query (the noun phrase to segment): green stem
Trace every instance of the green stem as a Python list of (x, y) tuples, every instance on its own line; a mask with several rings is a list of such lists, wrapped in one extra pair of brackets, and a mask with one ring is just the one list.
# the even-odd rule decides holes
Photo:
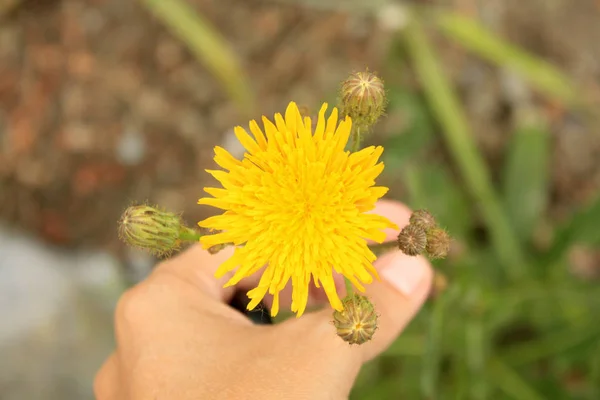
[(352, 131), (352, 137), (351, 150), (352, 152), (356, 152), (360, 150), (361, 138), (361, 131), (360, 127), (357, 126), (353, 126)]
[(345, 285), (347, 294), (345, 295), (350, 296), (354, 293), (352, 284), (350, 280), (346, 277), (344, 277)]
[(183, 241), (191, 241), (198, 242), (202, 235), (194, 230), (190, 228), (186, 227), (182, 227), (179, 234), (179, 239)]

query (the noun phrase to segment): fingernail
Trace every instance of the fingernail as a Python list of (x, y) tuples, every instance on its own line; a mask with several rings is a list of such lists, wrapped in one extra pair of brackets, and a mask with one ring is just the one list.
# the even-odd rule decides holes
[(380, 276), (397, 290), (407, 296), (411, 296), (419, 286), (425, 275), (426, 271), (426, 262), (419, 256), (414, 257), (408, 256), (399, 252), (386, 255), (380, 259), (381, 264)]

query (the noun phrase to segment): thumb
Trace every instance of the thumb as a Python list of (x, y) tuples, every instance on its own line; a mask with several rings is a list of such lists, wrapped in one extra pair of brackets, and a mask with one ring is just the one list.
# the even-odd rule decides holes
[(381, 281), (375, 281), (367, 287), (366, 295), (373, 304), (378, 315), (378, 328), (372, 340), (360, 346), (363, 357), (363, 361), (367, 361), (377, 356), (388, 348), (412, 319), (425, 301), (431, 288), (433, 274), (429, 262), (422, 256), (412, 257), (397, 251), (383, 256), (375, 263), (375, 267), (380, 271)]
[(317, 336), (319, 341), (327, 341), (332, 342), (328, 349), (350, 362), (357, 362), (361, 364), (377, 356), (388, 348), (401, 333), (422, 306), (427, 297), (431, 287), (433, 274), (429, 262), (422, 256), (412, 257), (397, 251), (383, 255), (374, 264), (379, 271), (381, 281), (375, 281), (368, 286), (365, 294), (372, 303), (378, 316), (377, 329), (373, 337), (369, 342), (359, 345), (346, 345), (336, 334), (332, 322), (332, 315), (333, 311), (329, 308), (304, 316), (297, 321), (306, 325), (314, 335), (309, 335), (306, 339)]
[[(314, 328), (319, 325), (328, 334), (320, 336), (318, 340), (329, 340), (335, 342), (328, 348), (341, 350), (339, 356), (347, 355), (361, 363), (370, 360), (386, 350), (413, 318), (426, 299), (431, 287), (433, 274), (431, 267), (427, 259), (421, 256), (408, 256), (398, 250), (382, 255), (373, 265), (378, 270), (381, 280), (376, 280), (366, 286), (366, 295), (373, 304), (378, 317), (378, 328), (371, 341), (360, 345), (351, 346), (347, 345), (334, 333), (335, 329), (332, 325), (332, 310), (328, 308), (305, 316), (299, 319), (312, 327), (312, 332), (319, 331)], [(404, 205), (394, 202), (382, 202), (378, 207), (378, 212), (392, 220), (401, 228), (407, 225), (411, 213)], [(387, 240), (393, 240), (398, 233), (389, 231)], [(343, 346), (338, 346), (341, 342)]]

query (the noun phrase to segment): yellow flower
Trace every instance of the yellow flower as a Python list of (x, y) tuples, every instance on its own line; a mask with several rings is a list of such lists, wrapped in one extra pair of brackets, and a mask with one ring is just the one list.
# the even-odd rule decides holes
[(292, 280), (292, 309), (299, 317), (306, 309), (311, 277), (318, 288), (322, 285), (333, 308), (339, 311), (343, 310), (343, 305), (336, 292), (332, 271), (347, 277), (358, 290), (365, 291), (361, 283), (372, 283), (372, 275), (379, 277), (372, 264), (376, 257), (367, 246), (366, 238), (381, 243), (385, 238), (384, 228), (396, 226), (386, 218), (367, 212), (373, 209), (376, 201), (387, 192), (387, 188), (374, 186), (376, 177), (383, 171), (383, 163), (377, 163), (384, 148), (371, 146), (354, 153), (344, 150), (350, 135), (352, 121), (348, 117), (338, 125), (338, 113), (336, 107), (325, 120), (326, 103), (320, 110), (314, 134), (310, 118), (302, 118), (296, 104), (291, 101), (283, 118), (281, 114), (275, 114), (275, 124), (263, 117), (264, 133), (254, 120), (249, 123), (254, 139), (241, 127), (235, 127), (235, 135), (247, 150), (242, 161), (236, 159), (221, 147), (215, 147), (215, 162), (225, 170), (206, 170), (222, 184), (223, 188), (204, 188), (211, 197), (201, 199), (197, 202), (224, 210), (223, 214), (211, 217), (199, 222), (200, 227), (210, 228), (221, 232), (201, 237), (203, 248), (226, 243), (244, 246), (236, 247), (233, 256), (219, 267), (215, 276), (220, 277), (230, 271), (237, 270), (225, 286), (230, 286), (264, 268), (258, 287), (248, 292), (250, 300), (248, 309), (252, 309), (269, 293), (274, 296), (271, 314), (276, 315), (279, 309), (279, 292)]

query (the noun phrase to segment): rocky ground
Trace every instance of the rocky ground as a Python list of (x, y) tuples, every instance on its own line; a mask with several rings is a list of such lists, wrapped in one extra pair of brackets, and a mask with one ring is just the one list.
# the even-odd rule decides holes
[(51, 247), (32, 237), (0, 228), (0, 313), (2, 319), (0, 333), (0, 398), (8, 400), (35, 399), (92, 399), (91, 384), (94, 374), (113, 347), (112, 330), (112, 311), (119, 294), (125, 288), (117, 259), (104, 252), (66, 252)]
[[(89, 378), (110, 347), (110, 308), (124, 284), (120, 266), (123, 259), (145, 271), (149, 262), (125, 252), (116, 239), (116, 223), (122, 210), (133, 202), (146, 200), (183, 213), (190, 224), (202, 217), (202, 209), (195, 204), (207, 179), (203, 169), (211, 164), (212, 147), (217, 143), (237, 152), (230, 128), (248, 122), (236, 111), (216, 81), (138, 2), (118, 0), (0, 0), (0, 220), (11, 229), (0, 232), (0, 314), (6, 322), (0, 323), (0, 397), (8, 399), (89, 399)], [(377, 18), (332, 11), (335, 0), (319, 2), (324, 7), (308, 9), (282, 1), (237, 0), (192, 0), (188, 1), (220, 30), (239, 56), (260, 102), (258, 110), (268, 115), (283, 108), (290, 99), (314, 109), (324, 99), (330, 100), (340, 80), (351, 71), (365, 67), (385, 71), (384, 60), (393, 26), (401, 26), (402, 13), (384, 12)], [(481, 17), (486, 24), (514, 42), (560, 66), (592, 94), (600, 92), (600, 54), (596, 49), (600, 38), (600, 2), (593, 0), (489, 0), (449, 0), (436, 2)], [(509, 78), (485, 62), (443, 44), (445, 62), (462, 95), (480, 145), (490, 163), (497, 167), (504, 154), (507, 121), (517, 108)], [(554, 142), (552, 208), (559, 216), (600, 188), (600, 136), (557, 104), (530, 95), (551, 119)], [(380, 127), (393, 133), (391, 124)]]
[[(123, 208), (133, 201), (147, 199), (173, 210), (182, 210), (190, 220), (198, 220), (201, 212), (195, 203), (206, 180), (205, 167), (210, 164), (213, 145), (228, 141), (227, 134), (235, 124), (244, 123), (214, 78), (136, 2), (116, 0), (66, 0), (43, 2), (25, 2), (4, 19), (0, 33), (0, 129), (3, 138), (0, 148), (0, 218), (37, 234), (50, 242), (68, 246), (93, 245), (107, 246), (114, 242), (115, 222)], [(296, 7), (275, 7), (269, 2), (224, 0), (219, 2), (196, 0), (197, 9), (219, 27), (238, 53), (258, 94), (260, 111), (271, 114), (285, 106), (290, 99), (311, 105), (333, 91), (341, 77), (375, 59), (376, 39), (367, 29), (358, 34), (350, 28), (352, 18), (329, 12), (304, 11)]]

